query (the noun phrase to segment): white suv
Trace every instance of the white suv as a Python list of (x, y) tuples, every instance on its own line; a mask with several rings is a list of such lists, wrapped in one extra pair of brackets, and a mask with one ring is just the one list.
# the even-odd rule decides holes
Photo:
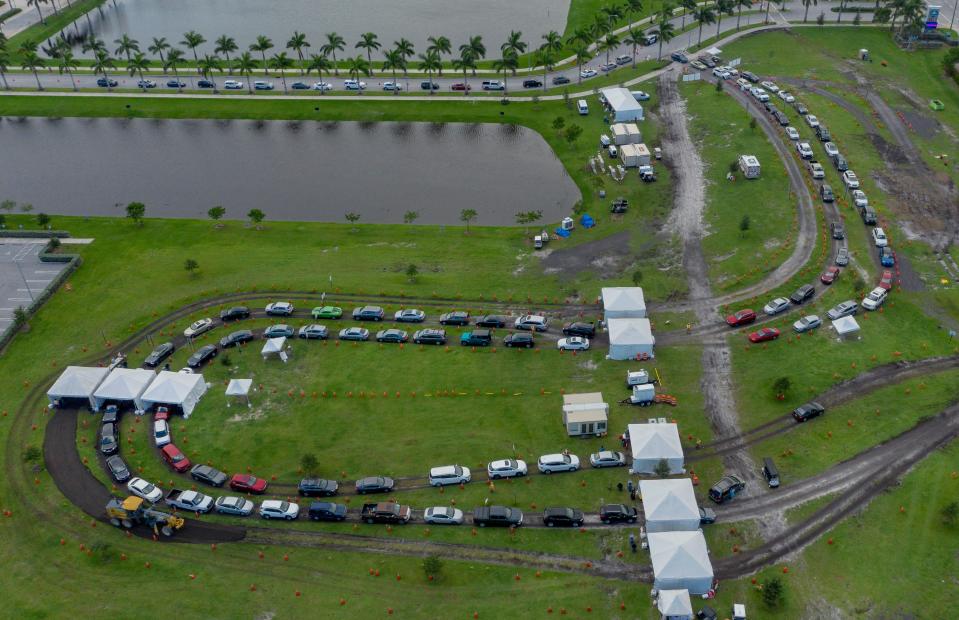
[(816, 116), (809, 114), (811, 115), (806, 115), (805, 119), (810, 128), (816, 129), (820, 124)]
[(875, 310), (881, 306), (885, 299), (889, 291), (881, 287), (877, 287), (871, 291), (861, 303), (862, 307), (867, 310)]
[(803, 159), (812, 159), (813, 153), (811, 146), (808, 142), (799, 142), (796, 146), (798, 152)]
[(467, 483), (471, 481), (471, 473), (468, 468), (456, 465), (435, 467), (430, 470), (429, 477), (429, 484), (435, 487)]
[(548, 330), (548, 319), (541, 315), (523, 315), (516, 319), (513, 326), (517, 329), (540, 332)]
[(858, 189), (860, 185), (858, 178), (854, 171), (850, 170), (843, 171), (842, 178), (844, 183), (848, 189)]
[(874, 242), (875, 246), (879, 248), (886, 247), (888, 244), (888, 240), (886, 235), (881, 227), (877, 227), (872, 229), (872, 235)]
[(855, 206), (859, 208), (863, 208), (868, 206), (868, 199), (866, 195), (863, 191), (857, 189), (852, 191), (852, 196)]
[(488, 464), (487, 470), (489, 478), (493, 480), (501, 478), (505, 478), (525, 476), (528, 472), (527, 464), (522, 460), (508, 459), (503, 460), (493, 461)]
[(299, 505), (295, 503), (279, 500), (264, 500), (261, 505), (258, 512), (262, 518), (267, 519), (278, 518), (288, 520), (294, 520), (298, 517), (299, 511)]
[(555, 472), (565, 472), (578, 470), (580, 466), (580, 460), (576, 455), (559, 453), (557, 454), (550, 454), (544, 455), (539, 458), (537, 463), (539, 471), (545, 474), (549, 474)]
[(168, 424), (166, 420), (156, 420), (154, 423), (153, 430), (156, 448), (163, 447), (171, 442), (171, 438)]

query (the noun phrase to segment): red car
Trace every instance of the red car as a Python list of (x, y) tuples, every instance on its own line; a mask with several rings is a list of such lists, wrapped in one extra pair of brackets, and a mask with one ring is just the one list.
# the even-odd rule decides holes
[(820, 275), (820, 281), (824, 284), (829, 285), (833, 283), (838, 277), (841, 270), (835, 266), (831, 266), (826, 269), (826, 271)]
[(235, 474), (231, 479), (229, 483), (229, 487), (237, 491), (258, 494), (264, 493), (268, 485), (267, 481), (248, 474)]
[(726, 317), (726, 321), (729, 326), (735, 327), (751, 323), (755, 321), (757, 317), (756, 313), (751, 309), (744, 309)]
[(156, 411), (154, 415), (154, 421), (163, 420), (169, 420), (169, 411), (167, 407), (162, 406), (158, 406)]
[(774, 340), (780, 336), (780, 332), (777, 328), (765, 327), (748, 335), (749, 342), (756, 343)]
[(174, 445), (172, 443), (164, 446), (161, 450), (162, 457), (168, 464), (172, 466), (175, 471), (182, 473), (190, 469), (191, 463), (187, 457)]
[(451, 85), (451, 90), (456, 91), (471, 91), (473, 86), (463, 83), (455, 83)]
[(879, 287), (889, 291), (892, 288), (893, 278), (893, 273), (889, 270), (885, 270), (882, 274), (881, 278), (878, 284)]

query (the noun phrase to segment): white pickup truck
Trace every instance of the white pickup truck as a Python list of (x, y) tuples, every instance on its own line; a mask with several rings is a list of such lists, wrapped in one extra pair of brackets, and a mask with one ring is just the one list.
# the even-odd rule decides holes
[(165, 498), (165, 503), (170, 506), (179, 509), (194, 512), (206, 513), (210, 511), (213, 505), (213, 499), (209, 496), (203, 494), (192, 490), (182, 490), (173, 488), (169, 491)]

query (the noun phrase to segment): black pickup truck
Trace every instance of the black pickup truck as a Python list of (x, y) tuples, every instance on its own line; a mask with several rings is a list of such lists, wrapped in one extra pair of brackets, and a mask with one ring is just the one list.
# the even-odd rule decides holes
[(498, 506), (484, 506), (474, 509), (473, 514), (473, 522), (481, 527), (490, 526), (513, 527), (522, 525), (523, 521), (523, 514), (521, 510), (517, 508)]
[(409, 522), (412, 515), (412, 511), (410, 507), (393, 502), (381, 502), (364, 504), (361, 513), (361, 519), (367, 523), (405, 524)]

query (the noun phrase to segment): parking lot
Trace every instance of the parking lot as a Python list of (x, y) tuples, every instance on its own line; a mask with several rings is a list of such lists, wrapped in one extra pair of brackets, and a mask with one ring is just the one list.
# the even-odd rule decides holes
[(61, 271), (67, 265), (64, 263), (43, 263), (38, 256), (46, 243), (46, 239), (38, 242), (16, 239), (2, 239), (0, 243), (0, 329), (6, 329), (13, 319), (14, 312), (19, 306), (27, 307)]

